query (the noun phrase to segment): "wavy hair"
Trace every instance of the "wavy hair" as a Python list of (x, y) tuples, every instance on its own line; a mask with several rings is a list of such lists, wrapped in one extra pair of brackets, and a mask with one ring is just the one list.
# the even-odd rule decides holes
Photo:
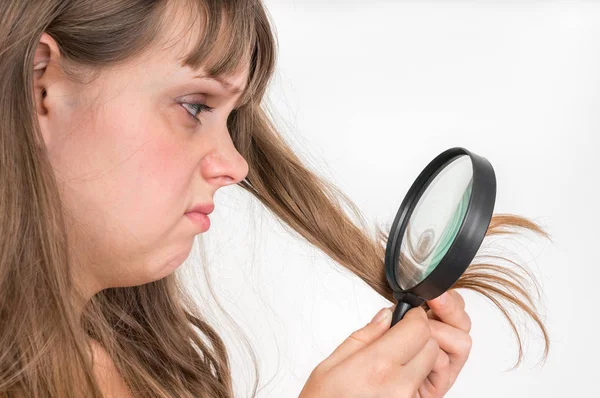
[[(126, 61), (148, 49), (167, 19), (167, 0), (4, 0), (0, 1), (0, 199), (0, 397), (102, 397), (94, 374), (90, 337), (102, 344), (135, 397), (233, 397), (232, 378), (226, 345), (185, 290), (175, 273), (157, 281), (139, 286), (107, 289), (95, 294), (79, 316), (74, 308), (72, 272), (67, 254), (68, 245), (64, 213), (52, 167), (43, 146), (32, 90), (34, 53), (42, 33), (47, 32), (60, 46), (62, 67), (72, 78), (83, 79), (85, 71), (96, 71)], [(186, 10), (190, 23), (202, 26), (193, 51), (185, 56), (185, 64), (197, 69), (202, 66), (213, 76), (223, 76), (237, 70), (240, 60), (251, 60), (249, 83), (242, 97), (242, 106), (229, 115), (228, 125), (234, 144), (249, 165), (248, 177), (238, 185), (253, 195), (290, 228), (368, 284), (383, 297), (393, 300), (384, 272), (384, 254), (387, 235), (378, 225), (375, 234), (370, 234), (360, 212), (347, 196), (305, 165), (276, 130), (262, 103), (275, 67), (277, 43), (265, 8), (260, 0), (176, 0)], [(518, 337), (519, 333), (508, 311), (513, 308), (523, 311), (538, 325), (546, 341), (544, 358), (549, 348), (548, 335), (535, 306), (533, 277), (523, 266), (507, 267), (498, 264), (502, 257), (473, 263), (453, 288), (467, 288), (483, 294), (502, 310)], [(495, 214), (486, 235), (511, 234), (530, 231), (548, 238), (548, 234), (537, 224), (520, 216)], [(519, 362), (523, 356), (519, 337)], [(357, 217), (354, 221), (344, 206)]]

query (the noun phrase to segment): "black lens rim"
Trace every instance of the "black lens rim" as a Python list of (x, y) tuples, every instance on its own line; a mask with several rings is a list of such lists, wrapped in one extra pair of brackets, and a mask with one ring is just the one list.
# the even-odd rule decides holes
[[(496, 178), (494, 170), (491, 164), (487, 159), (472, 152), (462, 147), (454, 147), (443, 152), (436, 157), (424, 168), (410, 188), (397, 212), (389, 233), (386, 247), (385, 262), (386, 278), (393, 291), (401, 294), (407, 292), (426, 300), (430, 300), (440, 295), (449, 289), (460, 277), (468, 267), (479, 249), (490, 224), (495, 204), (496, 192)], [(419, 200), (429, 185), (444, 167), (457, 158), (464, 155), (469, 156), (473, 169), (473, 179), (471, 196), (463, 222), (452, 244), (438, 266), (420, 283), (406, 290), (402, 289), (396, 279), (396, 268), (403, 236), (409, 220)]]

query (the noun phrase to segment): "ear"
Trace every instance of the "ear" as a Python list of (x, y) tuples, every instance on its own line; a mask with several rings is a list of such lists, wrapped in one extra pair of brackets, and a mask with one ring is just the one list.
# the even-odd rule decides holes
[(36, 108), (36, 112), (44, 141), (48, 145), (52, 135), (51, 128), (52, 124), (50, 119), (53, 117), (52, 110), (52, 104), (48, 96), (49, 90), (53, 90), (50, 84), (56, 81), (56, 74), (60, 53), (57, 43), (50, 35), (44, 32), (41, 36), (36, 48), (33, 63), (33, 86)]

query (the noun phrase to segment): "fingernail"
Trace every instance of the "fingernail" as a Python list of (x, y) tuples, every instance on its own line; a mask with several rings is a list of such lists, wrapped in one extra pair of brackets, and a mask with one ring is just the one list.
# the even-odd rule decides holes
[(444, 292), (440, 297), (439, 295), (438, 302), (440, 304), (445, 304), (447, 300), (447, 292)]
[(392, 313), (389, 308), (383, 308), (378, 312), (372, 320), (371, 323), (382, 323), (389, 319), (391, 317)]

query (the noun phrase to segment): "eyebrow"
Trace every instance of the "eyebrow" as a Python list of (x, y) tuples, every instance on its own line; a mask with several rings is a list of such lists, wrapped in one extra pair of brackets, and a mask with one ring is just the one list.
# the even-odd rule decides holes
[(220, 84), (233, 94), (237, 94), (241, 93), (244, 89), (240, 88), (242, 87), (235, 86), (223, 79), (219, 77), (211, 77), (204, 74), (194, 75), (195, 78), (211, 80), (219, 82)]

